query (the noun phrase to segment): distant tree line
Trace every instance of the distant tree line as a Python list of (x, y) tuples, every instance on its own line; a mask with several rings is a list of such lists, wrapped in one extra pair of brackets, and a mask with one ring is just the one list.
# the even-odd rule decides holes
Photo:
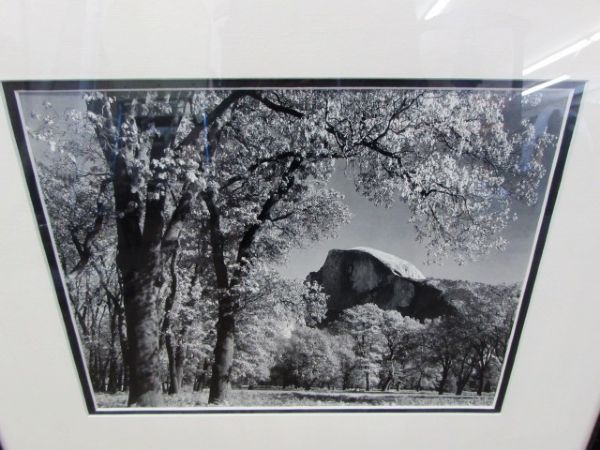
[[(385, 390), (395, 389), (434, 390), (440, 394), (451, 391), (460, 396), (467, 388), (479, 394), (496, 388), (504, 359), (518, 296), (517, 286), (492, 286), (479, 284), (475, 291), (467, 288), (453, 293), (464, 297), (456, 299), (460, 310), (448, 316), (422, 322), (403, 316), (395, 310), (382, 310), (374, 304), (360, 305), (344, 311), (338, 319), (324, 329), (305, 327), (295, 329), (290, 338), (285, 340), (276, 364), (271, 371), (270, 382), (284, 387), (293, 386), (308, 389), (319, 387), (344, 389)], [(469, 287), (469, 283), (444, 281), (448, 284), (462, 284)]]
[[(266, 270), (260, 275), (255, 274), (254, 294), (246, 296), (236, 334), (236, 346), (232, 372), (232, 385), (239, 388), (268, 387), (294, 389), (425, 390), (461, 395), (466, 389), (480, 394), (496, 390), (512, 327), (519, 291), (517, 285), (498, 285), (446, 280), (439, 281), (457, 311), (453, 314), (421, 322), (391, 310), (383, 310), (373, 304), (364, 304), (345, 310), (335, 321), (324, 324), (326, 298), (319, 286), (281, 279), (276, 273)], [(177, 281), (189, 297), (177, 303), (167, 296), (162, 309), (160, 343), (161, 385), (165, 393), (176, 394), (185, 386), (196, 391), (208, 388), (213, 361), (215, 305), (202, 311), (197, 308), (207, 303), (198, 301), (205, 292), (186, 281)], [(112, 393), (128, 390), (127, 360), (123, 357), (127, 344), (118, 294), (106, 291), (108, 285), (99, 285), (98, 273), (91, 275), (86, 287), (73, 291), (84, 295), (83, 299), (74, 296), (74, 305), (93, 387), (96, 391)], [(175, 268), (170, 276), (176, 276)]]

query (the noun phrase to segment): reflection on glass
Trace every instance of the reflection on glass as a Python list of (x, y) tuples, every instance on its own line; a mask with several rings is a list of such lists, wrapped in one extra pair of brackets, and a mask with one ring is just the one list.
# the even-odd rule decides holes
[(570, 78), (570, 75), (565, 74), (551, 80), (541, 83), (535, 85), (527, 89), (522, 92), (522, 96), (526, 96), (533, 93), (545, 88), (566, 80)]
[(524, 69), (523, 74), (524, 76), (529, 74), (555, 62), (569, 55), (576, 53), (586, 47), (599, 40), (600, 40), (600, 31), (591, 36), (583, 39), (559, 51)]
[(424, 18), (424, 20), (429, 20), (434, 17), (438, 15), (442, 12), (449, 2), (451, 0), (438, 0), (426, 14)]

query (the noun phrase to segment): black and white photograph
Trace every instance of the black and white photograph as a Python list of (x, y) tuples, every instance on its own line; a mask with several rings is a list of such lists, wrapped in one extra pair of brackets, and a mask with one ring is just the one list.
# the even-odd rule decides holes
[(56, 288), (55, 302), (61, 311), (89, 412), (317, 411), (499, 411), (504, 397), (510, 395), (510, 372), (534, 283), (576, 116), (583, 83), (559, 82), (403, 80), (146, 81), (3, 83), (40, 236)]

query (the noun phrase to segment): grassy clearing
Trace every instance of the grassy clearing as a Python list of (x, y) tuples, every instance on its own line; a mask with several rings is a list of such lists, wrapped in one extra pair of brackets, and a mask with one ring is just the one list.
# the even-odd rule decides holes
[[(326, 407), (331, 406), (395, 406), (400, 407), (423, 406), (492, 406), (494, 397), (491, 393), (478, 396), (473, 393), (466, 393), (460, 396), (449, 394), (439, 395), (434, 392), (423, 391), (419, 392), (411, 391), (390, 392), (372, 391), (335, 391), (315, 390), (311, 391), (289, 390), (265, 390), (257, 389), (251, 390), (235, 389), (230, 393), (229, 407), (293, 407), (316, 406)], [(176, 395), (164, 395), (165, 407), (206, 407), (208, 400), (208, 390), (200, 392), (186, 391)], [(127, 407), (127, 393), (108, 394), (104, 393), (96, 393), (96, 401), (99, 408)]]

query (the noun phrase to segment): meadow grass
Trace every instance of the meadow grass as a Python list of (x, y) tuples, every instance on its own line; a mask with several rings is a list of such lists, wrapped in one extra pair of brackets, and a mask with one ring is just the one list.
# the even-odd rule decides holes
[[(440, 395), (432, 391), (368, 391), (345, 391), (309, 390), (253, 389), (233, 389), (230, 393), (227, 407), (294, 407), (317, 406), (323, 407), (334, 406), (395, 406), (399, 407), (426, 406), (442, 407), (447, 406), (493, 406), (494, 394), (486, 394), (478, 396), (471, 392), (467, 392), (459, 396), (452, 394), (444, 394)], [(164, 407), (208, 407), (208, 389), (198, 392), (189, 390), (173, 395), (164, 395)], [(98, 408), (127, 407), (127, 392), (120, 392), (115, 394), (95, 393)]]

